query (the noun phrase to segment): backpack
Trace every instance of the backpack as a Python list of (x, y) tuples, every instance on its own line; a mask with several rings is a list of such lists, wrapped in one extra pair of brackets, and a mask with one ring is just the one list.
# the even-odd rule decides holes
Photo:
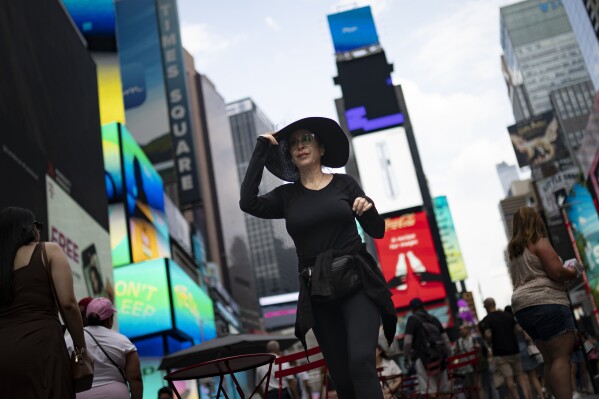
[(438, 360), (444, 360), (446, 357), (446, 351), (445, 344), (442, 337), (442, 333), (438, 327), (434, 322), (433, 316), (426, 314), (418, 314), (414, 313), (413, 316), (419, 321), (422, 328), (420, 330), (421, 335), (418, 340), (419, 344), (415, 349), (416, 355), (423, 363), (425, 365)]

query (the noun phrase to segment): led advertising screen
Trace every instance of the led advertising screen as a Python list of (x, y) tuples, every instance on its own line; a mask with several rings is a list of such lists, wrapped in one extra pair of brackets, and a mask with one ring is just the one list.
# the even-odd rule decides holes
[(168, 259), (171, 287), (175, 317), (175, 325), (176, 329), (190, 336), (195, 344), (198, 344), (216, 337), (216, 329), (214, 315), (213, 303), (207, 293), (200, 288), (178, 264)]
[(109, 232), (101, 226), (51, 178), (46, 174), (47, 221), (48, 235), (49, 241), (55, 242), (62, 248), (68, 259), (72, 270), (74, 290), (77, 300), (88, 296), (95, 297), (107, 297), (114, 300), (113, 278)]
[(119, 321), (119, 331), (131, 339), (169, 330), (173, 328), (171, 313), (171, 307), (165, 259), (157, 259), (125, 266), (114, 269), (116, 304)]
[(345, 52), (369, 46), (378, 44), (379, 40), (370, 6), (367, 6), (343, 12), (329, 15), (327, 17), (332, 38), (336, 53)]
[[(162, 359), (161, 357), (140, 357), (140, 362), (142, 374), (143, 386), (143, 397), (148, 398), (152, 398), (156, 397), (158, 390), (167, 385), (165, 380), (163, 378), (167, 373), (159, 369), (159, 366)], [(187, 381), (174, 381), (174, 385), (183, 398), (188, 399), (199, 399), (199, 394), (196, 380), (191, 380)], [(208, 397), (202, 396), (203, 399)]]
[(425, 212), (418, 212), (385, 219), (386, 229), (384, 238), (375, 240), (376, 249), (383, 274), (392, 293), (392, 298), (396, 308), (403, 308), (408, 306), (410, 299), (419, 298), (424, 302), (439, 300), (446, 297), (446, 293), (436, 252), (434, 246), (427, 216)]
[(590, 286), (596, 297), (599, 292), (599, 220), (592, 197), (587, 188), (580, 183), (576, 183), (572, 188), (564, 203), (575, 241), (577, 247), (584, 264)]
[(115, 30), (115, 15), (114, 10), (115, 4), (114, 0), (62, 0), (68, 11), (73, 21), (86, 40), (89, 50), (94, 51), (116, 51)]
[(120, 125), (124, 180), (126, 196), (126, 207), (129, 223), (129, 233), (131, 245), (132, 263), (163, 257), (170, 257), (170, 245), (164, 205), (164, 195), (162, 179), (137, 143), (125, 127)]
[(423, 205), (423, 201), (412, 157), (408, 143), (405, 128), (397, 127), (386, 130), (353, 138), (352, 143), (359, 172), (362, 177), (362, 187), (367, 195), (372, 198), (379, 213), (383, 214)]
[(155, 0), (120, 0), (115, 3), (116, 15), (116, 23), (118, 34), (117, 39), (122, 82), (122, 94), (128, 128), (153, 164), (157, 165), (166, 162), (172, 162), (172, 142), (169, 124), (164, 71), (158, 29)]
[(102, 126), (102, 141), (104, 158), (105, 176), (107, 192), (109, 217), (110, 233), (113, 266), (119, 266), (131, 263), (131, 257), (127, 224), (127, 219), (125, 209), (125, 200), (122, 168), (121, 163), (121, 158), (119, 126), (117, 123), (113, 123)]
[(461, 281), (467, 279), (467, 273), (459, 244), (452, 217), (446, 196), (434, 197), (433, 203), (435, 216), (448, 268), (450, 276), (452, 282)]
[(540, 165), (546, 162), (556, 160), (567, 156), (567, 150), (562, 141), (557, 119), (553, 114), (553, 110), (520, 122), (507, 128), (520, 167)]
[(355, 136), (404, 124), (404, 116), (401, 111), (391, 77), (392, 66), (387, 62), (385, 53), (382, 51), (375, 54), (351, 60), (337, 62), (338, 75), (335, 79), (336, 84), (340, 85), (343, 96), (347, 126), (351, 135)]

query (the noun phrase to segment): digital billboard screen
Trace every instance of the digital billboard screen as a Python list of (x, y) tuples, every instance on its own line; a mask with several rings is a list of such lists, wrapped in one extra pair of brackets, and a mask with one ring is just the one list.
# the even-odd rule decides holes
[(452, 282), (461, 281), (467, 279), (467, 273), (460, 246), (458, 240), (447, 198), (446, 196), (434, 197), (433, 203), (435, 216), (443, 248), (450, 277)]
[(352, 138), (352, 145), (362, 182), (362, 187), (367, 195), (372, 198), (379, 213), (384, 214), (423, 205), (423, 201), (418, 180), (405, 129), (401, 126)]
[(100, 225), (52, 179), (46, 174), (47, 221), (49, 240), (56, 243), (62, 248), (68, 259), (72, 271), (75, 296), (79, 299), (86, 297), (107, 297), (113, 300), (114, 296), (110, 241), (109, 233)]
[(329, 15), (327, 17), (336, 54), (337, 53), (345, 52), (369, 46), (378, 44), (379, 40), (370, 6), (367, 6), (347, 11)]
[(396, 308), (403, 308), (408, 306), (410, 299), (419, 298), (424, 302), (429, 302), (446, 298), (446, 291), (441, 273), (437, 254), (435, 250), (427, 216), (425, 212), (417, 212), (385, 219), (386, 229), (384, 238), (375, 240), (375, 245), (382, 271), (388, 286), (392, 293), (392, 299)]
[(169, 123), (164, 71), (162, 59), (155, 0), (121, 0), (115, 2), (117, 35), (122, 84), (122, 96), (124, 100), (125, 113), (128, 128), (153, 164), (159, 164), (173, 160), (172, 143)]
[(180, 331), (188, 335), (193, 340), (194, 344), (198, 344), (216, 337), (216, 328), (215, 324), (213, 302), (204, 290), (201, 289), (178, 264), (171, 260), (168, 260), (175, 321), (175, 328)]
[(68, 11), (73, 21), (87, 42), (89, 50), (96, 51), (116, 51), (114, 0), (62, 0)]
[(510, 138), (520, 167), (541, 165), (543, 163), (564, 158), (567, 154), (567, 149), (562, 140), (557, 119), (554, 115), (552, 110), (539, 115), (535, 116), (508, 127)]
[(165, 211), (164, 196), (162, 180), (139, 146), (123, 125), (115, 123), (106, 125), (102, 129), (105, 173), (109, 210), (113, 259), (113, 267), (157, 258), (170, 257), (170, 244)]
[(156, 259), (114, 269), (116, 304), (119, 322), (119, 331), (131, 339), (151, 334), (167, 331), (173, 329), (166, 263), (165, 259)]
[(126, 196), (126, 207), (129, 223), (129, 233), (131, 244), (132, 262), (134, 263), (155, 258), (170, 257), (170, 247), (168, 229), (165, 212), (163, 184), (161, 178), (145, 154), (125, 127), (121, 124), (120, 129), (124, 179)]
[(593, 199), (588, 189), (580, 183), (575, 183), (570, 192), (565, 199), (564, 204), (569, 219), (576, 245), (579, 251), (585, 267), (590, 287), (596, 296), (599, 291), (599, 217), (596, 211)]
[(404, 116), (400, 108), (395, 89), (390, 75), (393, 69), (386, 59), (385, 53), (382, 51), (368, 56), (347, 61), (337, 61), (338, 76), (334, 79), (336, 83), (340, 85), (343, 96), (346, 122), (351, 135), (355, 136), (404, 124)]

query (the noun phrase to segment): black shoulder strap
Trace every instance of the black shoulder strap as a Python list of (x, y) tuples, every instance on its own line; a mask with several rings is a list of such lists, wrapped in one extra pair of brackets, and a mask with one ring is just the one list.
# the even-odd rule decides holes
[(128, 384), (128, 382), (124, 372), (121, 367), (119, 367), (116, 363), (109, 355), (99, 343), (96, 339), (88, 330), (84, 329), (84, 330), (95, 342), (100, 349), (108, 359), (117, 369), (123, 378), (126, 384)]

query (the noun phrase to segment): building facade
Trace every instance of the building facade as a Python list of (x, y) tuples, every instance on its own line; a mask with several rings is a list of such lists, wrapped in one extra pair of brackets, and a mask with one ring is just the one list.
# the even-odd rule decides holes
[(500, 9), (500, 25), (501, 43), (503, 50), (503, 68), (516, 122), (552, 109), (548, 93), (554, 90), (589, 79), (589, 74), (576, 37), (561, 1), (526, 0)]
[(510, 165), (503, 161), (502, 163), (496, 164), (496, 170), (501, 183), (504, 195), (508, 197), (512, 182), (519, 180), (519, 176), (518, 169), (515, 165)]
[[(297, 275), (297, 259), (293, 242), (286, 230), (284, 220), (269, 220), (261, 219), (246, 214), (245, 217), (250, 247), (251, 258), (259, 297), (263, 297), (296, 291), (299, 289)], [(255, 146), (257, 136), (263, 133), (274, 130), (273, 124), (251, 99), (247, 98), (227, 104), (227, 110), (232, 129), (239, 181), (242, 181)], [(265, 169), (260, 189), (261, 194), (267, 192), (284, 183)]]
[(577, 0), (575, 1), (564, 1), (563, 5), (566, 11), (586, 63), (595, 91), (599, 90), (599, 2), (596, 0)]

